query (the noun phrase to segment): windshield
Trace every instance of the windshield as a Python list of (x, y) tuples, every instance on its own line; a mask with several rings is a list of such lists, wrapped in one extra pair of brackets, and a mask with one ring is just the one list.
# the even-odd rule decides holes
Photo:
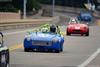
[(74, 18), (71, 18), (69, 22), (69, 24), (74, 24), (79, 23), (79, 20)]
[(88, 13), (85, 13), (81, 14), (81, 16), (90, 16), (92, 15)]

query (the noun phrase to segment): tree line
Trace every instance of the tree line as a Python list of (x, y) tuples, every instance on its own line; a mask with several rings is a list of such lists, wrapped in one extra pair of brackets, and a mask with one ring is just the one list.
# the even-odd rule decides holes
[[(23, 10), (23, 1), (25, 0), (11, 0), (13, 1), (1, 2), (0, 0), (0, 11), (5, 11), (3, 12), (10, 11), (14, 12), (18, 10), (24, 11)], [(63, 6), (76, 7), (84, 8), (84, 4), (87, 3), (87, 0), (55, 0), (55, 4), (58, 5)], [(27, 0), (27, 11), (32, 11), (33, 9), (38, 10), (41, 8), (41, 4), (52, 4), (52, 1), (54, 0)], [(94, 3), (96, 3), (96, 0), (89, 0), (91, 1)], [(93, 1), (94, 1), (95, 2), (93, 2)]]

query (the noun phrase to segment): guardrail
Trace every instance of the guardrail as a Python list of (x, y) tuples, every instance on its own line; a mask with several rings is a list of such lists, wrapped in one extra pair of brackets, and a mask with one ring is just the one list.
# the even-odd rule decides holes
[[(64, 6), (55, 6), (55, 11), (58, 12), (64, 12), (68, 13), (79, 14), (81, 10), (82, 11), (86, 11), (86, 9), (82, 8), (77, 8)], [(47, 8), (52, 9), (52, 6), (50, 5), (42, 5), (44, 10), (45, 9), (47, 9), (45, 8), (49, 9)], [(45, 7), (44, 8), (44, 6), (45, 6)]]
[(18, 19), (8, 20), (3, 20), (1, 21), (0, 19), (0, 31), (12, 29), (17, 29), (24, 28), (33, 27), (35, 25), (47, 23), (54, 23), (59, 22), (59, 17), (50, 17), (52, 18), (39, 19), (21, 19), (23, 20), (20, 19), (16, 20)]

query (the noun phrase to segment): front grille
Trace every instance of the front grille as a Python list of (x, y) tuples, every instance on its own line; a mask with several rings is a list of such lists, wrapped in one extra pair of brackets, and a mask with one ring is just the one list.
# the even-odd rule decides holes
[(51, 46), (52, 42), (42, 41), (32, 41), (32, 45), (44, 46)]
[(75, 32), (80, 32), (82, 30), (72, 30)]

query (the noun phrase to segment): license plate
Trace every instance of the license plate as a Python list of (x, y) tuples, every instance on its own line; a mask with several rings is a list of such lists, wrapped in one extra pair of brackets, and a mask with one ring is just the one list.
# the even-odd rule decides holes
[(32, 42), (33, 45), (44, 46), (50, 46), (52, 44), (49, 42)]
[(80, 27), (75, 27), (75, 29), (80, 29)]

